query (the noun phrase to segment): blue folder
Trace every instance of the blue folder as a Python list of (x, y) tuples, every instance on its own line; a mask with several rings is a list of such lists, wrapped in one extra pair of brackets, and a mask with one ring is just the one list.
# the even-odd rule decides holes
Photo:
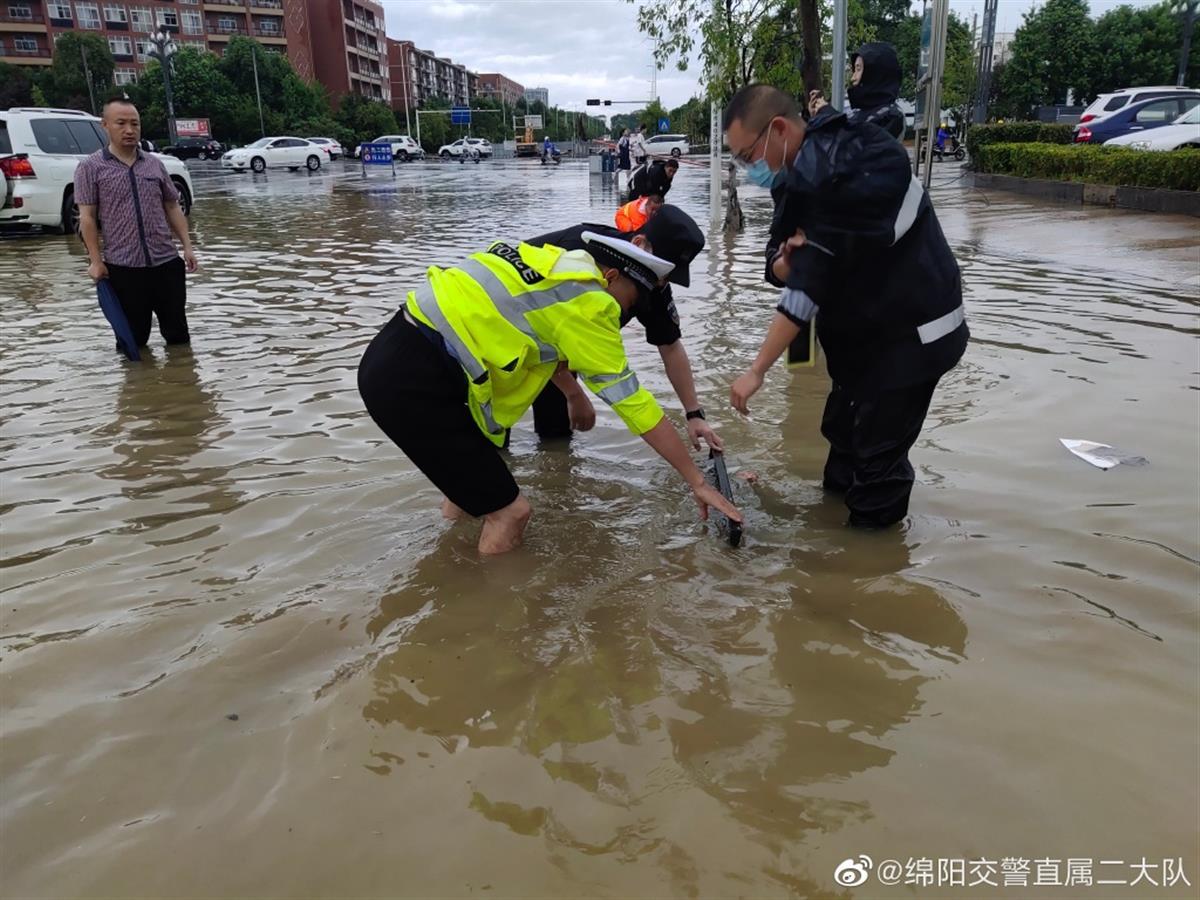
[(131, 328), (115, 291), (107, 279), (101, 279), (96, 284), (97, 292), (100, 308), (112, 327), (120, 348), (130, 361), (140, 361), (140, 353)]

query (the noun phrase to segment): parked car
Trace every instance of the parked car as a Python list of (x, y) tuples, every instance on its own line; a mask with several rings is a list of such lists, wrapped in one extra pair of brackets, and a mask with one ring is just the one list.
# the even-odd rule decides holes
[(1079, 124), (1086, 124), (1092, 121), (1105, 118), (1125, 108), (1132, 103), (1138, 103), (1146, 100), (1172, 96), (1178, 94), (1189, 94), (1196, 93), (1195, 89), (1173, 86), (1145, 86), (1147, 87), (1127, 88), (1109, 93), (1101, 94), (1084, 110), (1079, 119)]
[(219, 159), (224, 149), (220, 143), (210, 138), (194, 137), (183, 137), (177, 139), (175, 144), (163, 148), (161, 152), (182, 159), (198, 158), (202, 160), (211, 159)]
[(336, 160), (340, 158), (344, 155), (344, 151), (339, 142), (332, 138), (320, 137), (309, 137), (308, 141), (321, 147), (325, 150), (330, 160)]
[(464, 137), (441, 147), (438, 152), (439, 156), (446, 158), (466, 156), (468, 158), (490, 158), (493, 154), (493, 148), (490, 142), (484, 139)]
[(221, 167), (239, 171), (251, 170), (259, 174), (269, 168), (287, 168), (293, 171), (305, 166), (309, 171), (318, 171), (327, 153), (323, 148), (304, 139), (287, 136), (263, 137), (246, 147), (228, 151), (221, 159)]
[(669, 155), (676, 158), (690, 153), (690, 146), (687, 136), (682, 134), (657, 134), (646, 140), (647, 151), (653, 156), (662, 156)]
[(1167, 151), (1184, 148), (1200, 149), (1200, 105), (1197, 105), (1169, 125), (1154, 129), (1148, 133), (1132, 132), (1124, 136), (1111, 139), (1106, 142), (1106, 146), (1123, 146), (1143, 150)]
[[(76, 231), (78, 224), (78, 209), (74, 199), (73, 179), (76, 167), (83, 158), (107, 145), (108, 137), (96, 116), (76, 110), (28, 107), (0, 111), (0, 188), (0, 227), (37, 225), (62, 232)], [(185, 214), (190, 214), (194, 196), (191, 178), (183, 161), (156, 153), (180, 195), (180, 205)]]
[[(424, 159), (426, 153), (413, 138), (407, 135), (382, 135), (368, 143), (390, 143), (392, 147), (393, 158), (402, 161), (408, 161), (414, 159)], [(361, 155), (361, 144), (354, 150), (354, 157), (358, 159)]]
[(1125, 108), (1102, 119), (1093, 119), (1088, 123), (1077, 125), (1074, 134), (1074, 142), (1098, 144), (1132, 133), (1139, 133), (1168, 125), (1200, 103), (1200, 92), (1192, 92), (1127, 104)]

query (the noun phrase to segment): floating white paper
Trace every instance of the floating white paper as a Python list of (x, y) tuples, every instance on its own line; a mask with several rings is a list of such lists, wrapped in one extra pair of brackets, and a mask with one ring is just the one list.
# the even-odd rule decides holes
[(1129, 465), (1145, 465), (1148, 461), (1143, 457), (1132, 455), (1106, 444), (1080, 439), (1059, 439), (1063, 446), (1077, 456), (1095, 466), (1106, 470), (1114, 467), (1122, 463)]

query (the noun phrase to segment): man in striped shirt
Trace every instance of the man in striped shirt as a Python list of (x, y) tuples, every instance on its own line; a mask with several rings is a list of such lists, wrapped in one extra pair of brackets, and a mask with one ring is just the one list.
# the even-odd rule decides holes
[[(81, 162), (75, 171), (74, 188), (80, 215), (80, 231), (89, 255), (88, 275), (95, 281), (107, 278), (117, 293), (138, 345), (144, 346), (149, 338), (152, 312), (158, 319), (159, 329), (168, 344), (187, 344), (190, 339), (185, 309), (186, 297), (185, 272), (195, 272), (197, 263), (177, 191), (160, 160), (139, 149), (141, 131), (138, 110), (129, 100), (115, 99), (105, 103), (101, 120), (110, 143)], [(184, 251), (181, 261), (171, 234), (177, 237)]]

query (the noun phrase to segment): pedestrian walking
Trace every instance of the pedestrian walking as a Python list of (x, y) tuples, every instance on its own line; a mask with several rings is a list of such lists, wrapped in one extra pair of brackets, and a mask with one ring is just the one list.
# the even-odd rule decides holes
[[(80, 213), (80, 232), (89, 257), (88, 273), (94, 282), (107, 278), (117, 295), (138, 346), (144, 346), (149, 338), (153, 314), (166, 344), (186, 344), (191, 340), (186, 315), (185, 272), (195, 272), (198, 265), (177, 191), (161, 161), (140, 148), (141, 128), (138, 109), (127, 99), (113, 99), (104, 104), (101, 123), (108, 136), (108, 144), (80, 162), (74, 175), (74, 194)], [(182, 247), (181, 260), (172, 234)]]

